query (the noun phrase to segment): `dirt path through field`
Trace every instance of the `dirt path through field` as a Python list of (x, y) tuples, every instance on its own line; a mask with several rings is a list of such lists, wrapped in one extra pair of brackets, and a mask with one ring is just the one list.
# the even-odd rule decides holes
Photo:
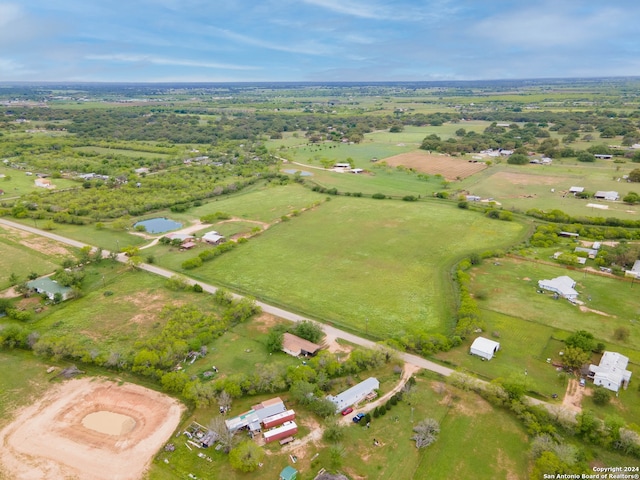
[(581, 387), (578, 380), (574, 379), (570, 379), (568, 382), (567, 389), (564, 396), (562, 404), (564, 408), (565, 407), (573, 411), (580, 412), (582, 409), (581, 404), (583, 395), (585, 391), (585, 387)]

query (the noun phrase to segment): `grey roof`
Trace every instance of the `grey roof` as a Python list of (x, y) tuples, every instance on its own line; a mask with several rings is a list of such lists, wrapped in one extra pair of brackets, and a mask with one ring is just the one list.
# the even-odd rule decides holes
[(37, 279), (27, 282), (27, 287), (42, 293), (46, 293), (52, 296), (59, 292), (63, 297), (64, 296), (73, 290), (69, 287), (66, 287), (47, 277)]
[(327, 399), (334, 403), (339, 410), (343, 409), (352, 405), (363, 399), (370, 393), (379, 388), (379, 381), (373, 377), (369, 377), (369, 378), (341, 393), (336, 396), (327, 395)]

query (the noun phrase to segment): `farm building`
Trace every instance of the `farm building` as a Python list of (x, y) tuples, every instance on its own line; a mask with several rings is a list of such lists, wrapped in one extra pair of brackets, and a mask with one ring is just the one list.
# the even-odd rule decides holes
[(341, 393), (336, 396), (327, 395), (327, 399), (336, 405), (336, 410), (341, 411), (348, 407), (352, 406), (361, 401), (371, 393), (378, 389), (379, 389), (379, 381), (373, 377), (369, 377), (369, 378)]
[(245, 428), (248, 428), (250, 432), (259, 432), (262, 428), (261, 424), (264, 419), (286, 412), (287, 410), (280, 398), (278, 397), (264, 401), (259, 404), (253, 406), (249, 411), (245, 412), (238, 416), (224, 421), (228, 430), (232, 432)]
[(335, 164), (334, 164), (333, 168), (350, 169), (351, 169), (351, 167), (350, 163), (337, 163)]
[(294, 421), (289, 421), (274, 429), (264, 432), (263, 436), (266, 444), (268, 443), (286, 438), (296, 434), (298, 430), (297, 425)]
[(576, 282), (568, 276), (561, 276), (550, 280), (541, 280), (537, 283), (540, 289), (553, 292), (569, 300), (575, 300), (579, 293), (574, 289)]
[(625, 272), (625, 276), (632, 277), (634, 277), (640, 279), (640, 260), (636, 260), (631, 270), (626, 270)]
[(477, 337), (472, 344), (470, 348), (470, 354), (479, 356), (487, 360), (491, 360), (495, 354), (500, 348), (500, 343), (483, 337)]
[(618, 192), (614, 191), (598, 191), (594, 194), (594, 198), (602, 200), (612, 201), (616, 201), (620, 198)]
[(321, 348), (321, 346), (289, 333), (283, 333), (282, 351), (295, 357), (304, 356), (314, 356)]
[(577, 233), (562, 231), (558, 233), (559, 236), (571, 238), (575, 238), (579, 237), (579, 234)]
[(350, 170), (352, 172), (350, 173), (358, 174), (362, 173), (365, 171), (361, 168), (354, 168)]
[(203, 234), (202, 240), (207, 243), (214, 245), (217, 245), (225, 241), (224, 236), (220, 235), (218, 232), (212, 231), (211, 232), (207, 232), (204, 236)]
[(632, 372), (627, 369), (629, 358), (616, 352), (611, 352), (605, 351), (600, 361), (599, 365), (590, 364), (589, 369), (589, 374), (593, 379), (595, 384), (616, 392), (622, 387), (626, 388), (630, 380)]
[(480, 196), (472, 195), (467, 195), (466, 198), (467, 201), (479, 202), (481, 199), (481, 197)]
[(611, 154), (594, 154), (594, 157), (598, 159), (610, 159), (614, 156)]
[(290, 466), (286, 466), (280, 473), (279, 480), (296, 480), (297, 478), (297, 470)]
[(573, 193), (575, 195), (576, 193), (580, 193), (584, 192), (584, 187), (575, 186), (571, 186), (569, 190), (569, 193)]
[(51, 300), (55, 299), (56, 294), (60, 294), (63, 301), (71, 297), (72, 289), (59, 284), (54, 280), (47, 277), (41, 278), (27, 282), (27, 288), (35, 291), (39, 294), (44, 294)]
[(47, 188), (54, 188), (54, 186), (51, 181), (51, 180), (44, 178), (37, 178), (34, 183), (36, 187)]
[(262, 423), (264, 428), (267, 429), (275, 427), (285, 423), (286, 422), (294, 420), (296, 415), (294, 410), (291, 409), (286, 411), (263, 419)]
[(576, 247), (574, 251), (575, 253), (584, 252), (582, 253), (587, 253), (588, 257), (592, 259), (595, 258), (598, 252), (596, 249), (589, 248), (583, 247)]

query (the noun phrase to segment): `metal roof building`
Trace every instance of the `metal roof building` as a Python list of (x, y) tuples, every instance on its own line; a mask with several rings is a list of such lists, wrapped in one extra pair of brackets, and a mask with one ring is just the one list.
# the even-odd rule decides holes
[(336, 410), (340, 411), (357, 403), (362, 400), (373, 391), (379, 389), (379, 381), (373, 377), (369, 377), (369, 378), (341, 393), (336, 396), (327, 395), (327, 399), (336, 405)]

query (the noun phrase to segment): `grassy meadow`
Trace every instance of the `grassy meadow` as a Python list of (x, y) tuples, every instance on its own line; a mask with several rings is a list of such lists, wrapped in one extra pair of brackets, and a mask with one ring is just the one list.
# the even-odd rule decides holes
[[(336, 324), (382, 337), (408, 332), (414, 329), (447, 332), (452, 318), (452, 299), (449, 280), (448, 271), (455, 260), (467, 253), (505, 246), (517, 240), (525, 228), (516, 222), (489, 221), (481, 215), (434, 201), (413, 203), (355, 198), (334, 197), (329, 201), (286, 222), (280, 223), (248, 242), (197, 269), (186, 272), (198, 280), (219, 284)], [(196, 252), (156, 255), (158, 264), (174, 268)]]

